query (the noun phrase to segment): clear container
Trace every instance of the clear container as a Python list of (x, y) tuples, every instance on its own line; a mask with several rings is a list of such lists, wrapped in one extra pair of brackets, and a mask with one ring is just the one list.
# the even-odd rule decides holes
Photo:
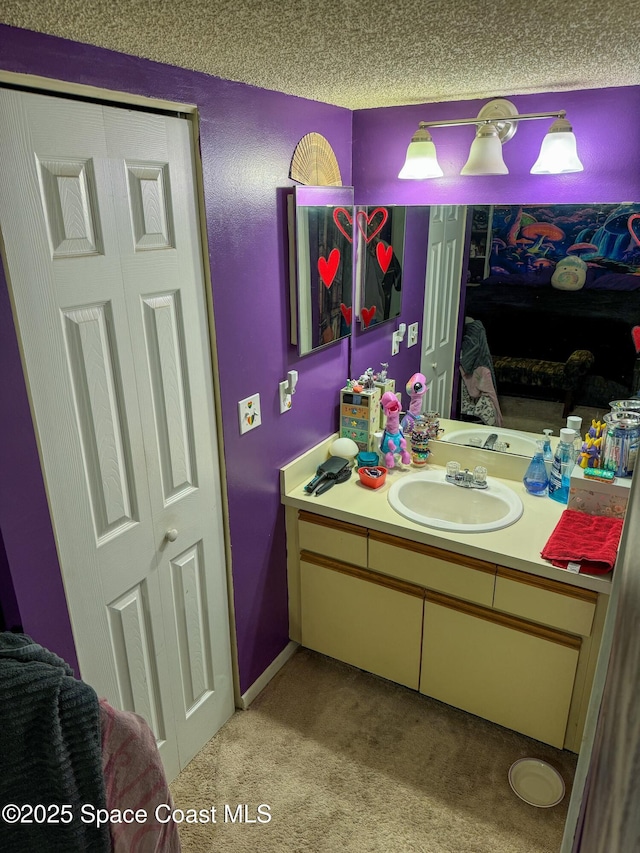
[(615, 412), (621, 411), (640, 415), (640, 398), (631, 398), (626, 400), (620, 400), (610, 401), (609, 405), (612, 411)]
[(640, 444), (640, 416), (630, 411), (622, 410), (615, 410), (604, 416), (605, 426), (602, 454), (602, 467), (606, 470), (612, 471), (617, 477), (630, 477), (633, 473)]
[(570, 477), (576, 460), (574, 443), (575, 433), (573, 429), (560, 429), (560, 439), (556, 449), (549, 479), (549, 497), (560, 503), (567, 504), (569, 497)]
[(411, 453), (411, 459), (414, 466), (421, 467), (426, 464), (430, 453), (428, 447), (430, 436), (430, 423), (424, 415), (418, 415), (415, 418), (409, 440)]
[(543, 441), (536, 441), (537, 449), (527, 469), (523, 478), (523, 482), (526, 490), (529, 494), (537, 496), (546, 496), (548, 493), (549, 480), (543, 454)]

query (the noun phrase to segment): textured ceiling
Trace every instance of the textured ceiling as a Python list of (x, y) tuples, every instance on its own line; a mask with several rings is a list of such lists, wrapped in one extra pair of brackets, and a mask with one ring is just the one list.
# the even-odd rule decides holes
[(638, 0), (600, 0), (586, 5), (576, 0), (519, 3), (512, 0), (389, 0), (385, 4), (358, 0), (248, 0), (111, 0), (0, 0), (0, 20), (4, 23), (84, 42), (230, 79), (355, 109), (390, 105), (489, 97), (499, 95), (640, 84), (640, 16)]

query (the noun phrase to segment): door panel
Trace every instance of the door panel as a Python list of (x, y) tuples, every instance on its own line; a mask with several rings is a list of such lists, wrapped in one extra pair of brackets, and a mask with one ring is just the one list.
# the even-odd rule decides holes
[(0, 91), (2, 113), (9, 118), (0, 131), (5, 156), (0, 167), (0, 215), (13, 300), (62, 571), (82, 676), (115, 705), (142, 713), (155, 731), (170, 778), (187, 762), (233, 711), (221, 500), (207, 314), (202, 267), (190, 123), (186, 120), (38, 95)]
[(466, 207), (437, 205), (431, 208), (427, 257), (421, 365), (421, 371), (427, 379), (428, 389), (425, 396), (426, 411), (436, 411), (446, 418), (450, 415), (454, 380), (458, 311), (466, 218)]

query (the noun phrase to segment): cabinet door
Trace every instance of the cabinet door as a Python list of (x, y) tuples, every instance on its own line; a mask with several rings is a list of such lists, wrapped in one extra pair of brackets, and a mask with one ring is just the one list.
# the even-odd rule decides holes
[(424, 591), (409, 584), (404, 584), (302, 551), (300, 564), (301, 574), (301, 605), (302, 645), (370, 672), (417, 690), (419, 680)]
[(559, 748), (563, 747), (580, 646), (578, 638), (435, 594), (427, 593), (425, 608), (420, 692)]

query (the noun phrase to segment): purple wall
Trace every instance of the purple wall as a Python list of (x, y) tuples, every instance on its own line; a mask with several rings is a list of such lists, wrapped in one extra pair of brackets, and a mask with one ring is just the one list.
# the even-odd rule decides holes
[(385, 108), (355, 112), (353, 122), (353, 175), (356, 204), (502, 204), (577, 203), (640, 201), (640, 171), (637, 164), (640, 147), (640, 86), (508, 97), (521, 113), (565, 110), (576, 135), (583, 172), (558, 176), (530, 176), (529, 171), (537, 157), (542, 139), (553, 120), (522, 121), (515, 136), (502, 147), (510, 175), (461, 177), (459, 173), (467, 158), (474, 133), (474, 126), (443, 127), (430, 130), (445, 177), (423, 181), (399, 180), (397, 175), (404, 162), (407, 146), (419, 122), (474, 117), (489, 99)]
[[(300, 360), (289, 343), (286, 224), (283, 188), (292, 184), (287, 175), (295, 145), (306, 132), (321, 132), (334, 147), (345, 185), (351, 183), (351, 113), (344, 109), (268, 91), (28, 31), (0, 26), (0, 68), (197, 105), (199, 109), (205, 204), (219, 368), (241, 690), (245, 691), (288, 643), (285, 534), (279, 495), (279, 467), (337, 429), (338, 392), (348, 375), (348, 342), (343, 342)], [(5, 283), (0, 288), (2, 383), (0, 526), (25, 631), (75, 665), (73, 645), (7, 295)], [(237, 418), (237, 400), (257, 392), (261, 395), (263, 426), (240, 437)], [(279, 415), (278, 384), (292, 367), (300, 372), (292, 411)]]

